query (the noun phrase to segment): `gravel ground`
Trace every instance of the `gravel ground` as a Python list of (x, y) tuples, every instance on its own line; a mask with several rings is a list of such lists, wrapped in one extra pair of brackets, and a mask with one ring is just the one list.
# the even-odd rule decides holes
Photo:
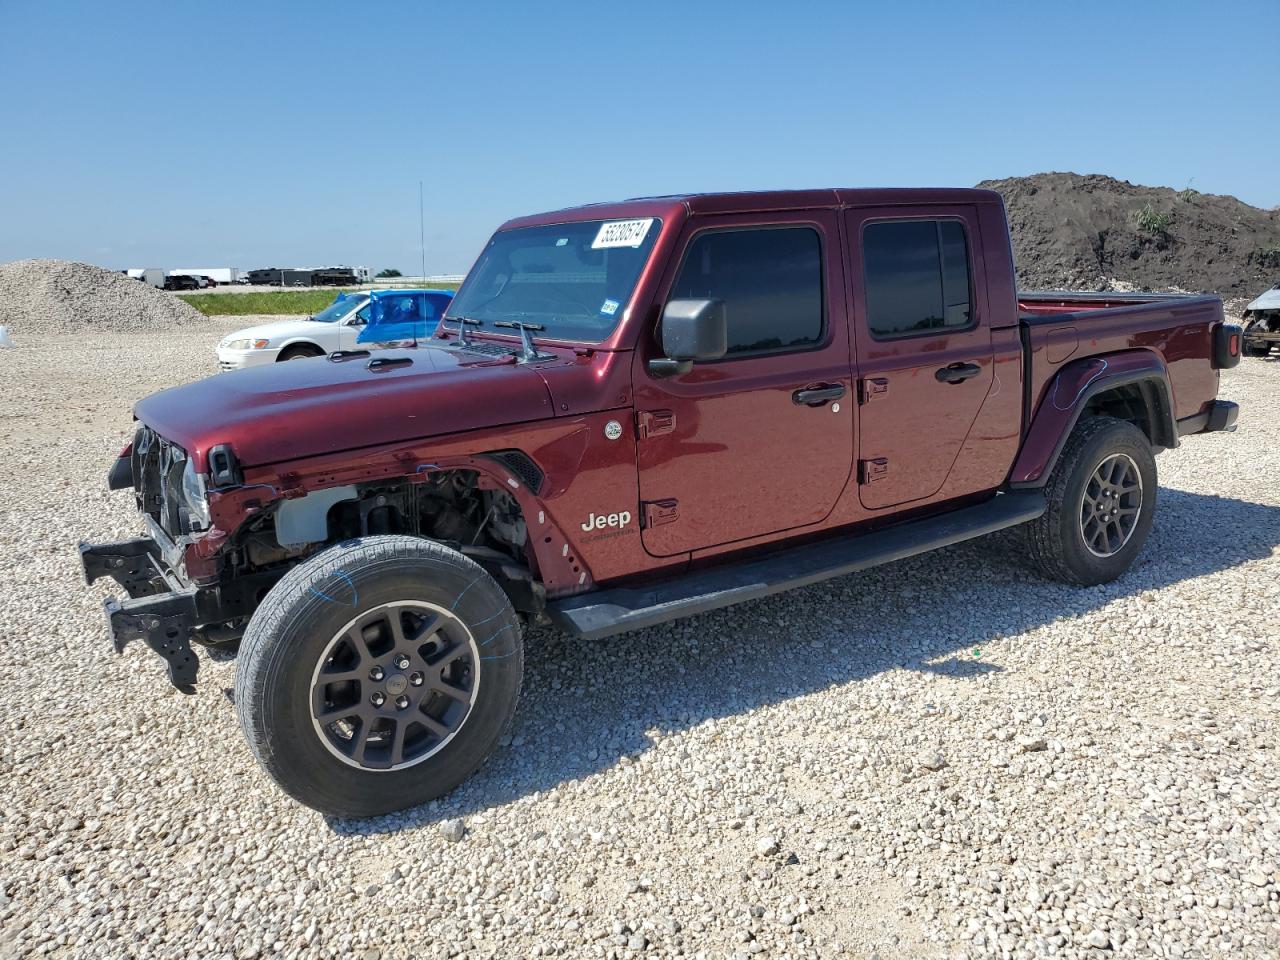
[(234, 661), (206, 662), (194, 697), (169, 689), (159, 659), (137, 647), (116, 658), (102, 632), (99, 587), (82, 586), (73, 545), (134, 534), (129, 497), (105, 491), (105, 467), (129, 433), (129, 403), (157, 388), (211, 372), (216, 338), (253, 318), (199, 322), (167, 336), (63, 337), (0, 354), (6, 401), (0, 411), (0, 566), (10, 587), (0, 601), (0, 769), (0, 951), (22, 956), (129, 957), (719, 957), (1273, 957), (1280, 954), (1280, 773), (1276, 730), (1280, 659), (1280, 362), (1249, 360), (1225, 376), (1223, 394), (1243, 404), (1239, 433), (1192, 439), (1158, 460), (1164, 486), (1154, 534), (1134, 570), (1116, 584), (1084, 590), (1038, 581), (1003, 541), (982, 541), (612, 641), (582, 645), (547, 630), (530, 635), (525, 693), (512, 739), (479, 774), (447, 799), (398, 816), (363, 822), (327, 820), (286, 800), (255, 768), (229, 703)]
[(118, 272), (79, 262), (42, 259), (29, 259), (0, 264), (0, 324), (11, 328), (15, 338), (103, 331), (144, 331), (200, 322), (201, 313), (177, 298)]

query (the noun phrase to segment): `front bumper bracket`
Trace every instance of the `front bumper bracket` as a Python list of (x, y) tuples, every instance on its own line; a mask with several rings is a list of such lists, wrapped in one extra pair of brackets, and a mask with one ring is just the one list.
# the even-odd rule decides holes
[(141, 640), (165, 660), (171, 683), (184, 693), (192, 693), (198, 670), (198, 660), (190, 645), (198, 620), (197, 588), (171, 590), (172, 585), (163, 574), (159, 546), (150, 537), (120, 542), (95, 545), (80, 543), (79, 552), (86, 582), (91, 584), (102, 577), (112, 577), (130, 596), (122, 601), (113, 597), (104, 600), (104, 611), (113, 648), (120, 654), (130, 641)]
[(141, 640), (165, 660), (172, 684), (184, 693), (191, 693), (200, 663), (190, 644), (202, 634), (208, 639), (210, 631), (235, 632), (250, 618), (261, 600), (285, 572), (284, 566), (242, 575), (228, 581), (205, 585), (188, 583), (176, 576), (166, 558), (166, 547), (152, 539), (144, 538), (114, 543), (95, 544), (80, 543), (79, 551), (85, 579), (90, 584), (101, 578), (110, 577), (130, 594), (126, 600), (106, 599), (103, 604), (113, 648), (119, 653), (132, 641)]
[(119, 542), (95, 545), (81, 542), (78, 549), (86, 582), (90, 584), (105, 576), (109, 576), (122, 586), (131, 597), (152, 596), (166, 591), (170, 588), (161, 572), (159, 561), (159, 547), (150, 537)]
[(193, 694), (199, 663), (190, 643), (196, 624), (195, 589), (151, 596), (131, 598), (121, 601), (111, 598), (104, 599), (104, 610), (113, 647), (121, 654), (130, 641), (141, 640), (165, 660), (171, 684), (184, 693)]

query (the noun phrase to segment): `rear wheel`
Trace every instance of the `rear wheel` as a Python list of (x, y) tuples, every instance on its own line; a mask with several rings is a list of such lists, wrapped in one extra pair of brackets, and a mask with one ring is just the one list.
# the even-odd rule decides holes
[(1101, 415), (1081, 422), (1072, 433), (1045, 487), (1047, 510), (1025, 528), (1029, 556), (1047, 577), (1081, 585), (1093, 585), (1116, 579), (1130, 567), (1145, 542), (1153, 522), (1156, 499), (1157, 477), (1155, 460), (1147, 436), (1132, 423)]
[(523, 667), (521, 627), (506, 595), (484, 570), (461, 554), (432, 541), (402, 536), (376, 536), (336, 545), (293, 569), (274, 587), (252, 619), (243, 640), (236, 675), (236, 705), (242, 728), (257, 759), (287, 794), (318, 810), (338, 816), (372, 816), (423, 803), (451, 790), (483, 763), (514, 716)]

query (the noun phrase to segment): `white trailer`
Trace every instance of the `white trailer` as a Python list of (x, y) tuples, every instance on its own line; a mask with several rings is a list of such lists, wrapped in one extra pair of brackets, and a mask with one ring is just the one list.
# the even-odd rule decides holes
[(167, 275), (165, 270), (161, 268), (129, 268), (125, 272), (131, 278), (140, 280), (156, 288), (163, 288)]

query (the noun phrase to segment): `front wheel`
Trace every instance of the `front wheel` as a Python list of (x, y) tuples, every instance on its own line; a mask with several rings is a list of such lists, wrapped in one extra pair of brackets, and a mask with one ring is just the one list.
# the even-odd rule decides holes
[(301, 802), (329, 815), (357, 817), (383, 814), (426, 802), (453, 789), (482, 764), (514, 716), (524, 666), (520, 624), (502, 588), (474, 561), (436, 542), (405, 536), (375, 536), (335, 545), (294, 568), (272, 589), (251, 620), (242, 642), (235, 680), (235, 700), (242, 729), (257, 760), (284, 791)]
[(319, 348), (307, 345), (300, 345), (287, 348), (278, 356), (277, 362), (283, 362), (323, 356), (323, 352)]
[(1153, 522), (1158, 487), (1155, 459), (1146, 435), (1132, 423), (1101, 415), (1083, 421), (1075, 427), (1045, 486), (1047, 509), (1041, 517), (1026, 525), (1026, 544), (1031, 559), (1047, 577), (1079, 585), (1093, 585), (1114, 580), (1130, 567), (1145, 542)]

